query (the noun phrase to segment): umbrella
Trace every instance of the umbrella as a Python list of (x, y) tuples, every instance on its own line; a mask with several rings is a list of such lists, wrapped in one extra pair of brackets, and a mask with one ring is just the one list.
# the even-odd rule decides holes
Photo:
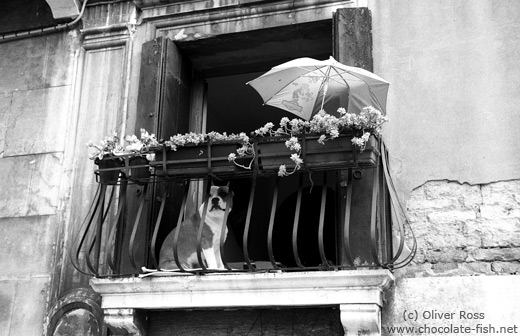
[(280, 108), (290, 112), (304, 119), (308, 120), (321, 109), (336, 111), (338, 107), (344, 107), (350, 113), (359, 113), (365, 106), (372, 106), (378, 109), (385, 115), (386, 101), (389, 83), (375, 74), (363, 69), (344, 65), (338, 62), (332, 57), (327, 60), (322, 61), (310, 58), (299, 58), (274, 67), (269, 71), (261, 76), (247, 83), (255, 89), (261, 96), (265, 104)]

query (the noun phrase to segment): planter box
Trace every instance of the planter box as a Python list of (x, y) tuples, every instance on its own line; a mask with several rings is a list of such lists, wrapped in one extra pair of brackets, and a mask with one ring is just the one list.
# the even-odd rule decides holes
[[(351, 134), (341, 134), (338, 138), (326, 141), (323, 145), (317, 142), (320, 136), (314, 135), (310, 135), (298, 139), (302, 147), (300, 158), (304, 161), (301, 169), (322, 170), (343, 168), (372, 167), (377, 165), (379, 154), (379, 139), (374, 136), (370, 137), (363, 152), (360, 152), (359, 148), (353, 145), (351, 141), (354, 136)], [(289, 156), (295, 152), (284, 146), (289, 137), (267, 137), (258, 139), (258, 148), (259, 166), (261, 170), (265, 171), (274, 170), (278, 171), (280, 165), (285, 164), (288, 170), (296, 166)]]
[(95, 172), (98, 178), (98, 182), (112, 185), (117, 184), (120, 178), (126, 178), (132, 181), (137, 182), (147, 180), (150, 176), (149, 164), (147, 159), (143, 157), (117, 156), (108, 156), (100, 160), (96, 159), (95, 163), (98, 165), (99, 169), (95, 170)]
[[(228, 161), (229, 154), (234, 153), (242, 146), (237, 143), (229, 142), (204, 143), (197, 145), (178, 146), (176, 151), (165, 148), (156, 152), (155, 161), (150, 164), (155, 170), (157, 176), (176, 176), (199, 177), (209, 174), (233, 174), (244, 170), (238, 167), (232, 162)], [(250, 162), (253, 156), (241, 158)]]
[(95, 173), (97, 177), (98, 182), (112, 185), (118, 182), (122, 167), (123, 167), (124, 163), (122, 159), (118, 157), (113, 156), (105, 157), (102, 160), (96, 159), (94, 163), (98, 165), (99, 169), (95, 170)]

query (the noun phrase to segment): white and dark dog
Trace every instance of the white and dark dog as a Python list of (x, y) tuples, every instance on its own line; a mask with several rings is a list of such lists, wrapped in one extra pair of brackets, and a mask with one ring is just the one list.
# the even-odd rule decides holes
[[(205, 219), (203, 224), (203, 228), (201, 244), (202, 253), (201, 255), (206, 268), (211, 269), (223, 269), (224, 265), (221, 257), (220, 242), (222, 233), (226, 238), (228, 232), (227, 225), (223, 225), (226, 209), (232, 210), (232, 197), (233, 195), (228, 186), (211, 186), (210, 193), (207, 199), (208, 204)], [(177, 246), (178, 257), (180, 265), (183, 269), (193, 269), (201, 267), (198, 260), (197, 253), (197, 238), (199, 227), (203, 214), (205, 203), (202, 203), (197, 212), (190, 217), (185, 219), (181, 224)], [(174, 256), (174, 238), (177, 228), (170, 232), (163, 243), (160, 253), (159, 264), (160, 268), (168, 270), (178, 269)]]

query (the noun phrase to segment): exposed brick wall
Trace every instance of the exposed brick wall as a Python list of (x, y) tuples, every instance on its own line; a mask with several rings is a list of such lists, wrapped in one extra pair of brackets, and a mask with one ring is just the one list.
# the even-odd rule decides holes
[(409, 216), (418, 244), (418, 252), (413, 263), (399, 272), (405, 277), (474, 275), (489, 274), (520, 274), (520, 180), (513, 180), (480, 185), (472, 185), (446, 181), (430, 181), (413, 191), (407, 206)]

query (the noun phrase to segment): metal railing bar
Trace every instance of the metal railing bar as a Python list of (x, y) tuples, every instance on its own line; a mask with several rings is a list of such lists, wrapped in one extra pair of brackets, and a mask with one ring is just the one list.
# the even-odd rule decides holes
[(380, 243), (380, 250), (382, 265), (387, 265), (390, 257), (388, 257), (392, 255), (391, 247), (392, 247), (391, 241), (392, 237), (391, 232), (391, 221), (389, 221), (388, 211), (390, 210), (388, 206), (388, 188), (387, 188), (383, 170), (381, 164), (378, 168), (380, 185), (379, 198), (378, 203), (380, 223), (378, 229), (381, 238)]
[(301, 208), (303, 188), (303, 174), (299, 174), (298, 191), (296, 204), (295, 209), (295, 213), (293, 225), (292, 240), (292, 246), (293, 254), (296, 264), (300, 267), (304, 267), (300, 259), (298, 251), (298, 231), (300, 214)]
[[(118, 253), (115, 251), (117, 244), (116, 234), (118, 230), (117, 229), (121, 219), (123, 211), (126, 205), (127, 195), (126, 196), (127, 188), (127, 181), (123, 181), (120, 187), (120, 200), (114, 223), (110, 231), (108, 243), (113, 248), (108, 248), (107, 257), (107, 263), (110, 269), (113, 273), (117, 273), (118, 270), (115, 264), (114, 256)], [(121, 234), (117, 235), (121, 237)]]
[[(396, 210), (395, 201), (392, 199), (398, 195), (392, 195), (392, 188), (391, 181), (388, 170), (388, 158), (385, 152), (385, 148), (382, 148), (382, 157), (383, 169), (387, 183), (389, 183), (389, 189), (391, 196), (391, 205), (396, 217), (399, 214)], [(394, 257), (389, 261), (389, 265), (395, 263), (399, 258), (404, 248), (404, 238), (405, 236), (403, 223), (397, 219), (399, 232), (401, 238), (399, 244), (398, 250)]]
[(370, 229), (371, 251), (374, 263), (379, 266), (381, 266), (381, 262), (380, 262), (378, 254), (377, 237), (378, 209), (379, 187), (379, 169), (374, 168), (373, 186), (372, 190), (371, 209)]
[[(180, 262), (178, 250), (178, 244), (180, 232), (183, 220), (186, 215), (186, 206), (190, 183), (189, 180), (184, 182), (185, 184), (185, 189), (183, 193), (183, 197), (180, 210), (176, 228), (175, 227), (173, 246), (173, 253), (175, 262), (180, 271), (183, 272), (185, 271), (183, 267)], [(195, 210), (198, 211), (198, 209)]]
[(323, 173), (323, 183), (321, 199), (320, 210), (319, 222), (318, 235), (318, 239), (319, 251), (322, 264), (325, 267), (330, 267), (329, 263), (326, 258), (324, 246), (324, 231), (325, 213), (327, 198), (327, 173)]
[(274, 227), (275, 217), (278, 195), (280, 178), (277, 176), (275, 187), (273, 191), (272, 203), (268, 231), (268, 235), (267, 239), (269, 259), (274, 269), (278, 269), (280, 268), (277, 264), (274, 257), (273, 248), (273, 240), (272, 242)]
[(167, 197), (168, 197), (168, 193), (165, 182), (164, 184), (163, 182), (163, 194), (161, 198), (160, 199), (161, 203), (157, 217), (156, 222), (152, 236), (150, 251), (153, 268), (160, 269), (159, 264), (159, 262), (156, 255), (156, 246), (157, 238), (165, 206)]
[(132, 231), (129, 246), (129, 253), (131, 266), (132, 266), (134, 270), (138, 270), (134, 248), (136, 235), (137, 235), (137, 231), (140, 223), (145, 201), (146, 201), (146, 197), (148, 188), (148, 183), (146, 183), (143, 188), (142, 197), (142, 199), (139, 204), (138, 210)]
[(353, 182), (353, 174), (352, 169), (348, 169), (347, 188), (347, 194), (345, 200), (345, 210), (343, 228), (343, 237), (344, 245), (345, 257), (347, 261), (350, 265), (355, 266), (350, 248), (350, 216), (352, 200)]
[(249, 259), (248, 242), (249, 232), (251, 220), (253, 206), (256, 189), (257, 178), (257, 174), (254, 172), (252, 179), (251, 184), (252, 182), (250, 193), (247, 212), (246, 217), (244, 230), (242, 242), (243, 248), (244, 259), (247, 264), (249, 271), (253, 271), (252, 262), (250, 258)]
[[(97, 260), (97, 265), (95, 268), (91, 260), (91, 255), (92, 251), (96, 245), (100, 245), (101, 239), (97, 239), (95, 238), (100, 237), (101, 227), (104, 220), (104, 207), (106, 192), (107, 185), (103, 183), (99, 200), (99, 212), (97, 217), (95, 233), (92, 237), (92, 239), (87, 246), (86, 256), (85, 256), (87, 268), (91, 271), (91, 273), (97, 276), (98, 272), (97, 266), (99, 266), (99, 260)], [(96, 256), (93, 257), (96, 258)]]
[[(86, 219), (81, 226), (80, 230), (76, 236), (72, 244), (71, 249), (70, 259), (72, 264), (76, 270), (83, 274), (88, 275), (92, 275), (92, 273), (88, 273), (82, 270), (82, 269), (79, 265), (79, 256), (81, 253), (81, 249), (87, 237), (87, 234), (96, 214), (100, 199), (99, 199), (102, 186), (103, 185), (99, 184), (95, 194), (94, 199), (89, 208), (87, 214), (91, 213), (91, 215), (85, 218), (91, 218), (87, 221)], [(78, 239), (78, 237), (80, 241), (76, 249), (75, 247)], [(74, 255), (71, 254), (75, 251)]]
[[(204, 229), (205, 221), (209, 205), (208, 197), (210, 193), (212, 182), (211, 176), (206, 182), (206, 189), (205, 187), (206, 192), (203, 198), (204, 203), (203, 210), (198, 227), (197, 240), (196, 252), (199, 265), (203, 271), (207, 271), (208, 269), (205, 264), (202, 258), (202, 238)], [(208, 165), (209, 169), (211, 169), (211, 165), (209, 162)], [(208, 141), (208, 149), (210, 147)], [(210, 160), (207, 161), (210, 162)], [(209, 152), (208, 155), (209, 157)]]
[[(105, 195), (101, 204), (101, 209), (100, 217), (102, 214), (102, 218), (99, 218), (99, 225), (97, 229), (96, 234), (92, 243), (96, 245), (96, 249), (94, 257), (96, 261), (96, 271), (97, 269), (96, 275), (99, 275), (99, 268), (101, 261), (101, 252), (102, 236), (103, 224), (105, 223), (109, 213), (109, 211), (115, 198), (114, 198), (116, 187), (112, 186), (108, 202), (105, 211), (104, 208), (104, 200), (107, 196)], [(92, 253), (93, 245), (89, 250), (89, 255)], [(95, 242), (99, 241), (99, 243)]]

